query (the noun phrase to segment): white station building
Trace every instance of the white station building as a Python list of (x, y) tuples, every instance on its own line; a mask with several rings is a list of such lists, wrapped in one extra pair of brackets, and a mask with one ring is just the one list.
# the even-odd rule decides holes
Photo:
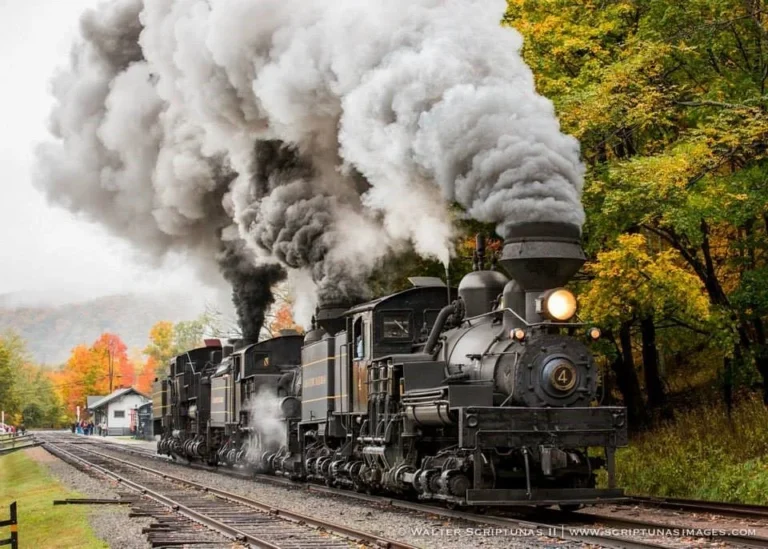
[[(88, 403), (88, 410), (94, 414), (94, 426), (106, 425), (108, 435), (130, 435), (132, 423), (135, 419), (138, 407), (151, 402), (150, 398), (133, 388), (123, 388), (117, 390), (93, 403)], [(94, 433), (99, 432), (95, 428)]]

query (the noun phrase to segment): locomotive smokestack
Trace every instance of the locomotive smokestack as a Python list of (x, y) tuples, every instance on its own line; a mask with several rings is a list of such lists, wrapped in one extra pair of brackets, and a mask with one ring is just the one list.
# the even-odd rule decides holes
[(580, 244), (581, 230), (573, 224), (558, 222), (527, 222), (529, 223), (510, 224), (505, 227), (505, 243), (501, 263), (510, 276), (526, 291), (534, 291), (545, 290), (564, 285), (580, 268), (586, 259)]

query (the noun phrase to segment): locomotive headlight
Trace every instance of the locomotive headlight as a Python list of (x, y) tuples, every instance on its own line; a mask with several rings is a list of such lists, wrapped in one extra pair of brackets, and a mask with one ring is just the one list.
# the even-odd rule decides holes
[(597, 341), (601, 336), (601, 330), (597, 327), (590, 327), (587, 333), (592, 340)]
[(546, 293), (541, 300), (541, 312), (553, 320), (564, 321), (570, 320), (575, 315), (577, 306), (576, 299), (573, 293), (563, 288), (559, 288)]

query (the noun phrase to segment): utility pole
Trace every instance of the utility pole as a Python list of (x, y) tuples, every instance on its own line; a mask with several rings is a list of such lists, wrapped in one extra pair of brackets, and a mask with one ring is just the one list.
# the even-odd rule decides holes
[(114, 374), (113, 359), (112, 354), (110, 349), (108, 349), (109, 365), (109, 393), (111, 394), (113, 391), (113, 382)]
[(108, 366), (109, 388), (109, 394), (113, 393), (113, 380), (114, 376), (113, 359), (111, 349), (107, 346), (105, 349), (108, 359)]

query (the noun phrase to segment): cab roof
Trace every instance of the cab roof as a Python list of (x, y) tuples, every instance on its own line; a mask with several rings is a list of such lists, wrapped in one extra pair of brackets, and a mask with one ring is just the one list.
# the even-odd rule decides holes
[[(368, 311), (371, 311), (388, 304), (391, 302), (402, 302), (403, 298), (426, 297), (434, 297), (435, 301), (439, 301), (441, 296), (443, 302), (441, 306), (448, 305), (448, 291), (445, 286), (434, 286), (418, 286), (372, 300), (368, 302), (360, 304), (346, 311), (343, 316), (348, 316)], [(455, 299), (456, 292), (456, 288), (450, 288), (451, 300)]]

